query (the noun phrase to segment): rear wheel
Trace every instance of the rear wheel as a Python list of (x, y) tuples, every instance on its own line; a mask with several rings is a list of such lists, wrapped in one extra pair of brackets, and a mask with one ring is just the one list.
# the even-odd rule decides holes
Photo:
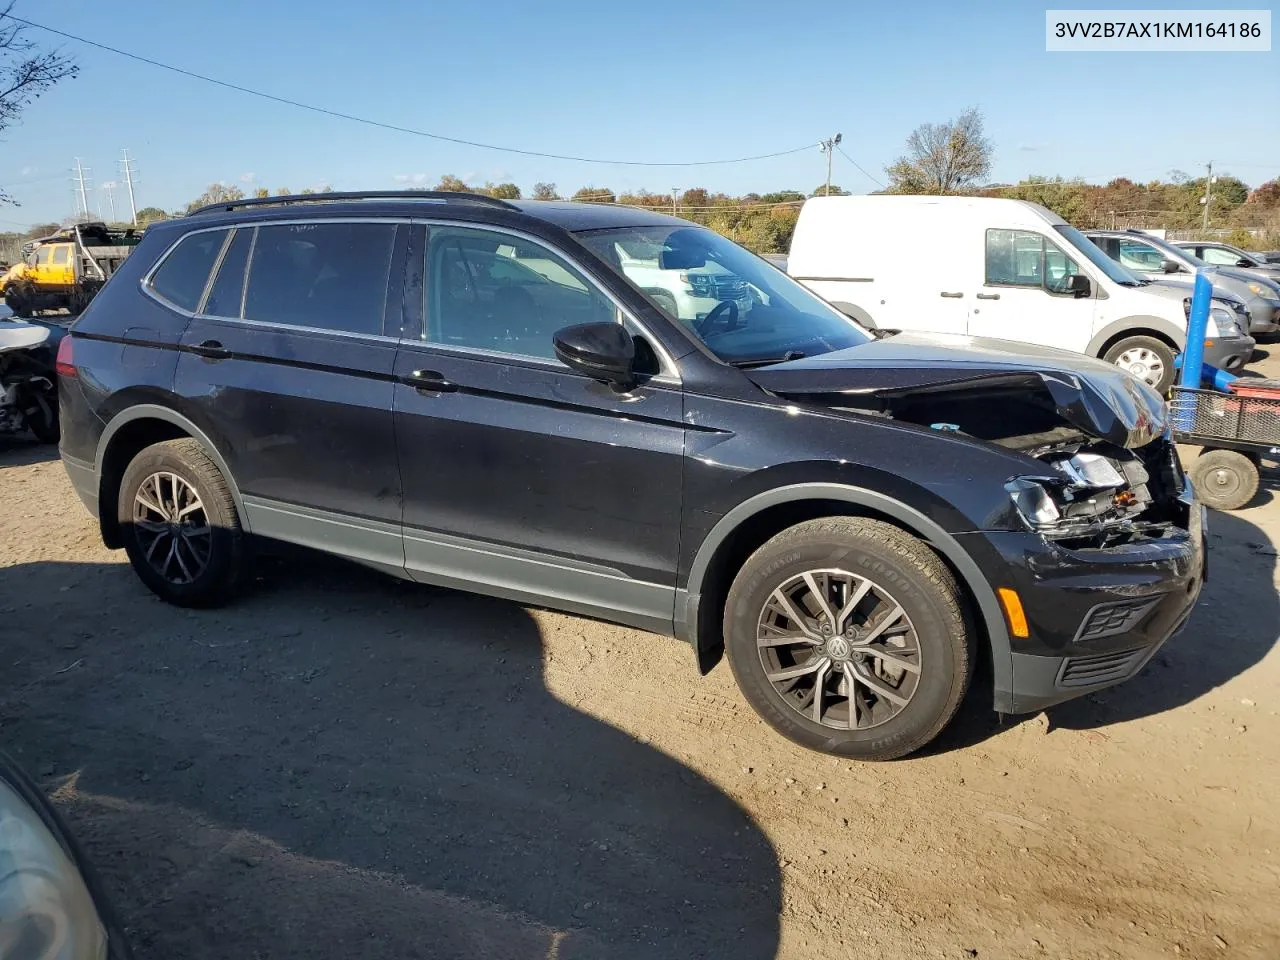
[(1174, 349), (1165, 342), (1150, 336), (1134, 336), (1124, 338), (1111, 346), (1105, 353), (1103, 359), (1115, 364), (1149, 385), (1163, 395), (1172, 386), (1174, 375)]
[(1248, 504), (1256, 495), (1260, 481), (1260, 471), (1258, 463), (1247, 455), (1233, 450), (1221, 449), (1205, 449), (1192, 466), (1189, 472), (1196, 493), (1202, 503), (1211, 508), (1223, 511), (1239, 509)]
[(972, 668), (972, 649), (960, 608), (957, 585), (947, 568), (925, 544), (888, 523), (858, 518), (825, 518), (799, 524), (770, 539), (747, 560), (732, 585), (723, 618), (726, 648), (736, 680), (750, 704), (778, 733), (807, 748), (867, 760), (888, 760), (910, 753), (930, 742), (952, 718), (967, 688)]
[(244, 537), (234, 501), (224, 477), (197, 441), (187, 438), (155, 444), (142, 450), (127, 467), (120, 486), (118, 516), (126, 551), (138, 577), (160, 598), (180, 606), (214, 606), (232, 597), (245, 560)]

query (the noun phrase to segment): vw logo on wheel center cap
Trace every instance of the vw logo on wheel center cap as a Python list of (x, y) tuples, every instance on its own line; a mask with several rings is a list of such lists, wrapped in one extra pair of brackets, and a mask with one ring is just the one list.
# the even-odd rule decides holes
[(833, 660), (844, 660), (849, 657), (851, 650), (849, 642), (842, 635), (835, 635), (828, 640), (826, 645), (827, 653)]

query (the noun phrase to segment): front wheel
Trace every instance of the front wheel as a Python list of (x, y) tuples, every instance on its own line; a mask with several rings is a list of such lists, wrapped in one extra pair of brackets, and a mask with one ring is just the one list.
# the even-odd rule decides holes
[(118, 516), (126, 551), (137, 576), (159, 597), (178, 606), (203, 607), (218, 605), (233, 596), (245, 561), (244, 536), (231, 492), (220, 471), (196, 440), (188, 438), (154, 444), (141, 451), (127, 467), (119, 487)]
[(767, 723), (788, 739), (811, 749), (864, 760), (889, 760), (908, 754), (930, 742), (951, 720), (967, 688), (972, 670), (972, 644), (961, 613), (957, 584), (948, 569), (926, 544), (888, 523), (860, 518), (836, 517), (808, 521), (789, 528), (765, 543), (746, 561), (731, 587), (724, 614), (726, 649), (736, 679), (746, 699)]
[(1164, 342), (1149, 336), (1131, 336), (1114, 343), (1105, 353), (1103, 359), (1120, 367), (1146, 383), (1162, 395), (1172, 386), (1174, 375), (1174, 349)]

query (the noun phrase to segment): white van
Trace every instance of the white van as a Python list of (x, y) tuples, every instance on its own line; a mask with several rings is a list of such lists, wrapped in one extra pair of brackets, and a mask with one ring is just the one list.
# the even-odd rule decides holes
[[(804, 203), (791, 244), (787, 272), (864, 325), (887, 329), (920, 330), (998, 338), (1070, 349), (1116, 363), (1162, 391), (1173, 382), (1173, 356), (1184, 347), (1191, 283), (1142, 280), (1110, 258), (1064, 220), (1040, 205), (1010, 199), (924, 196), (843, 196), (811, 198)], [(1254, 346), (1242, 304), (1214, 297), (1205, 344), (1205, 362), (1236, 371), (1250, 359)]]

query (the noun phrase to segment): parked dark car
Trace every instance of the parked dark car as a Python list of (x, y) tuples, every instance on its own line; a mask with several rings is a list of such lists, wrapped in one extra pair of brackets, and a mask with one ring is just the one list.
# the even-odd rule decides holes
[[(873, 336), (774, 268), (717, 234), (679, 219), (629, 208), (421, 193), (275, 198), (212, 207), (154, 227), (76, 323), (59, 356), (63, 463), (110, 547), (124, 548), (143, 583), (168, 602), (201, 607), (228, 601), (245, 569), (252, 535), (315, 547), (403, 577), (599, 617), (688, 640), (704, 673), (726, 652), (746, 699), (779, 732), (809, 748), (871, 760), (902, 756), (928, 743), (952, 718), (976, 668), (992, 673), (996, 711), (1027, 712), (1130, 678), (1187, 618), (1204, 579), (1203, 514), (1181, 472), (1158, 395), (1117, 367), (1061, 351), (959, 337)], [(664, 271), (718, 265), (754, 287), (750, 312), (728, 299), (704, 316), (673, 315), (628, 280), (626, 249), (657, 247)]]

